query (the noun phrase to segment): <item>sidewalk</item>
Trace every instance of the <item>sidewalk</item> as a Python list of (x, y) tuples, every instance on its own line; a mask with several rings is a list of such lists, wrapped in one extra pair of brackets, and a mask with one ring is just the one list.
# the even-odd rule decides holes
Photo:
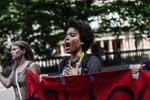
[(5, 88), (0, 82), (0, 100), (15, 100), (15, 95), (12, 87), (8, 88), (10, 89)]

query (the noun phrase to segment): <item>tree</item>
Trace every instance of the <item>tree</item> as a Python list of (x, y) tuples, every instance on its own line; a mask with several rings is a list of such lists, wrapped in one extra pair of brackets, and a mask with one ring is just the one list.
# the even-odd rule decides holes
[[(63, 40), (66, 29), (66, 24), (69, 17), (76, 17), (76, 18), (91, 22), (94, 21), (93, 19), (89, 20), (89, 18), (95, 16), (99, 16), (99, 28), (95, 29), (97, 36), (105, 34), (113, 35), (117, 38), (122, 34), (132, 34), (136, 37), (140, 37), (144, 34), (146, 34), (150, 23), (149, 17), (150, 13), (150, 2), (145, 0), (136, 0), (132, 1), (128, 0), (115, 0), (111, 2), (108, 0), (100, 0), (102, 1), (96, 0), (12, 0), (14, 1), (8, 0), (1, 0), (0, 7), (0, 43), (4, 47), (7, 43), (9, 37), (11, 41), (21, 39), (28, 41), (34, 50), (36, 57), (47, 58), (56, 55), (52, 52), (58, 44), (58, 42)], [(7, 54), (6, 50), (2, 50)], [(5, 55), (4, 59), (7, 56)]]

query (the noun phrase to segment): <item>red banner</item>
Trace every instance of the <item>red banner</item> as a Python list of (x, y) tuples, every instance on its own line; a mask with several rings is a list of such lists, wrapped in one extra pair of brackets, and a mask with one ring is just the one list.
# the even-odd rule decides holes
[(39, 81), (39, 77), (33, 73), (33, 72), (28, 70), (27, 68), (25, 72), (26, 72), (26, 100), (46, 100), (45, 96), (43, 92), (44, 91), (42, 87), (40, 85)]
[(42, 79), (38, 86), (42, 89), (39, 90), (43, 91), (43, 94), (40, 94), (38, 95), (39, 97), (44, 95), (46, 97), (42, 99), (45, 100), (43, 99), (50, 100), (149, 100), (150, 92), (150, 72), (146, 70), (140, 70), (138, 79), (132, 78), (132, 74), (131, 70), (128, 69), (124, 70), (114, 71), (97, 73), (90, 75), (68, 76), (63, 78), (57, 77), (54, 78), (46, 76), (42, 77)]

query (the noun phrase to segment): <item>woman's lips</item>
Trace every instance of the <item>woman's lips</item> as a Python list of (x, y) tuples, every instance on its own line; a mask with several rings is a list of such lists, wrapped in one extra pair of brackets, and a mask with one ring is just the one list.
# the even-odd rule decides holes
[(70, 43), (66, 42), (65, 44), (65, 48), (66, 50), (69, 49), (70, 45)]
[(11, 55), (12, 58), (14, 55)]

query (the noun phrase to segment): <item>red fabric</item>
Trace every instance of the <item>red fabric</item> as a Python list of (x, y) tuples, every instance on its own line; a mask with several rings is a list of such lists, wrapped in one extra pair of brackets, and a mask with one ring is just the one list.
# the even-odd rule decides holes
[(45, 96), (44, 96), (42, 88), (40, 87), (39, 80), (38, 76), (33, 73), (33, 72), (28, 70), (27, 68), (26, 71), (26, 100), (45, 100)]
[(43, 92), (45, 93), (46, 100), (149, 100), (150, 92), (150, 84), (149, 86), (150, 80), (150, 71), (142, 70), (140, 70), (139, 75), (139, 79), (135, 80), (137, 79), (132, 78), (132, 75), (131, 70), (127, 69), (124, 70), (114, 71), (97, 73), (93, 74), (94, 80), (90, 80), (89, 75), (70, 76), (66, 77), (65, 78), (66, 84), (62, 84), (59, 77), (55, 78), (46, 77), (42, 77), (42, 81), (40, 84), (41, 87)]

